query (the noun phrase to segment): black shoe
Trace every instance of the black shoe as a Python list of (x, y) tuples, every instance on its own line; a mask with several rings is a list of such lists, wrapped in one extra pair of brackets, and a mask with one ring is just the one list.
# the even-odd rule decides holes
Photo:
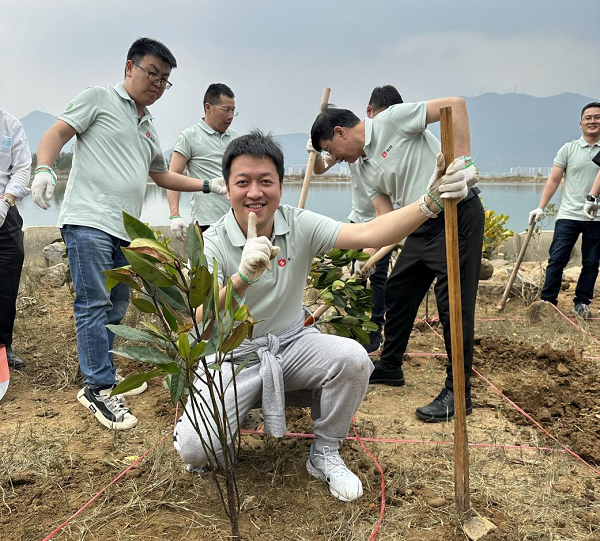
[[(443, 422), (451, 420), (454, 416), (454, 393), (445, 387), (436, 398), (429, 404), (425, 406), (417, 408), (415, 412), (416, 417), (426, 422)], [(467, 392), (466, 399), (466, 415), (470, 415), (473, 410), (471, 397), (469, 392)]]
[(369, 382), (370, 384), (377, 383), (393, 386), (405, 386), (405, 379), (402, 368), (401, 366), (391, 369), (387, 369), (382, 366), (380, 362), (373, 363), (375, 367), (370, 377)]
[(362, 344), (368, 354), (374, 353), (379, 350), (382, 341), (381, 332), (377, 331), (372, 331), (369, 336), (371, 341), (367, 344)]
[(6, 351), (8, 366), (15, 369), (21, 369), (25, 367), (25, 363), (23, 359), (21, 359), (10, 347), (6, 347)]

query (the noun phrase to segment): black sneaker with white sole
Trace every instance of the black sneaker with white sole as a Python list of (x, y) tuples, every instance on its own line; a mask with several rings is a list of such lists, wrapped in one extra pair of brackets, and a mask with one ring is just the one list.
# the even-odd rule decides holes
[(93, 413), (97, 420), (105, 427), (116, 430), (125, 430), (133, 428), (138, 425), (138, 420), (130, 411), (126, 406), (125, 402), (121, 395), (110, 396), (113, 387), (96, 391), (87, 386), (78, 392), (77, 397), (78, 401)]

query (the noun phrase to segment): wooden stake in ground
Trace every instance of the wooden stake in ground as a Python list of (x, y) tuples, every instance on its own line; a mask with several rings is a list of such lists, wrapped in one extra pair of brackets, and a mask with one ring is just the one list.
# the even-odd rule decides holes
[[(304, 208), (306, 201), (311, 178), (316, 158), (316, 152), (311, 152), (308, 161), (304, 179), (303, 182), (300, 198), (298, 205), (299, 208)], [(325, 86), (323, 93), (321, 103), (321, 108), (330, 101), (329, 100), (331, 89)]]
[(519, 269), (523, 259), (532, 235), (535, 229), (536, 222), (534, 220), (529, 226), (526, 236), (520, 251), (516, 262), (508, 282), (502, 298), (498, 304), (497, 308), (500, 312), (504, 308), (512, 287), (516, 278)]
[[(464, 362), (459, 256), (457, 202), (451, 199), (446, 199), (444, 206), (448, 283), (454, 398), (454, 453), (455, 501), (460, 517), (463, 521), (463, 528), (468, 537), (475, 541), (495, 527), (492, 523), (480, 517), (473, 516), (470, 506), (469, 495), (469, 462), (468, 439), (466, 420), (466, 408)], [(442, 150), (447, 168), (454, 159), (454, 150), (451, 107), (440, 108)]]

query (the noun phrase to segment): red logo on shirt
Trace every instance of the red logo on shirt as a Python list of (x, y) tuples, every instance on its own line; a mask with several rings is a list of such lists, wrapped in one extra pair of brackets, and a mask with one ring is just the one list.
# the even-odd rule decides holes
[(388, 153), (385, 151), (383, 151), (382, 154), (382, 158), (386, 159), (385, 158), (387, 157)]
[(279, 267), (285, 267), (287, 263), (286, 260), (287, 259), (279, 259), (277, 263)]
[(146, 132), (146, 134), (145, 134), (147, 138), (151, 138), (151, 136), (150, 132)]

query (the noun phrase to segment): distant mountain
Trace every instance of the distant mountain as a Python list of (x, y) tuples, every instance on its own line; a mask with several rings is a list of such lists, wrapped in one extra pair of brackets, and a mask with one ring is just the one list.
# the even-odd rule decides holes
[[(56, 122), (57, 117), (37, 110), (30, 113), (20, 120), (22, 124), (26, 134), (31, 152), (36, 152), (43, 134), (47, 131), (50, 126)], [(71, 150), (72, 142), (70, 141), (63, 147), (63, 151), (67, 152)]]
[[(538, 97), (513, 93), (505, 94), (487, 93), (479, 96), (466, 98), (470, 117), (472, 146), (472, 153), (476, 158), (479, 169), (485, 175), (508, 173), (511, 168), (550, 168), (557, 150), (566, 142), (580, 137), (579, 118), (583, 105), (599, 99), (572, 93), (566, 93), (549, 97)], [(274, 136), (282, 145), (285, 157), (286, 172), (300, 173), (307, 161), (306, 144), (309, 133), (293, 133)], [(54, 116), (35, 110), (21, 120), (25, 129), (32, 151), (36, 151), (42, 135), (55, 120)], [(430, 129), (439, 139), (439, 124), (433, 124)], [(331, 172), (338, 172), (341, 166), (336, 166)], [(170, 156), (172, 148), (164, 154)]]

